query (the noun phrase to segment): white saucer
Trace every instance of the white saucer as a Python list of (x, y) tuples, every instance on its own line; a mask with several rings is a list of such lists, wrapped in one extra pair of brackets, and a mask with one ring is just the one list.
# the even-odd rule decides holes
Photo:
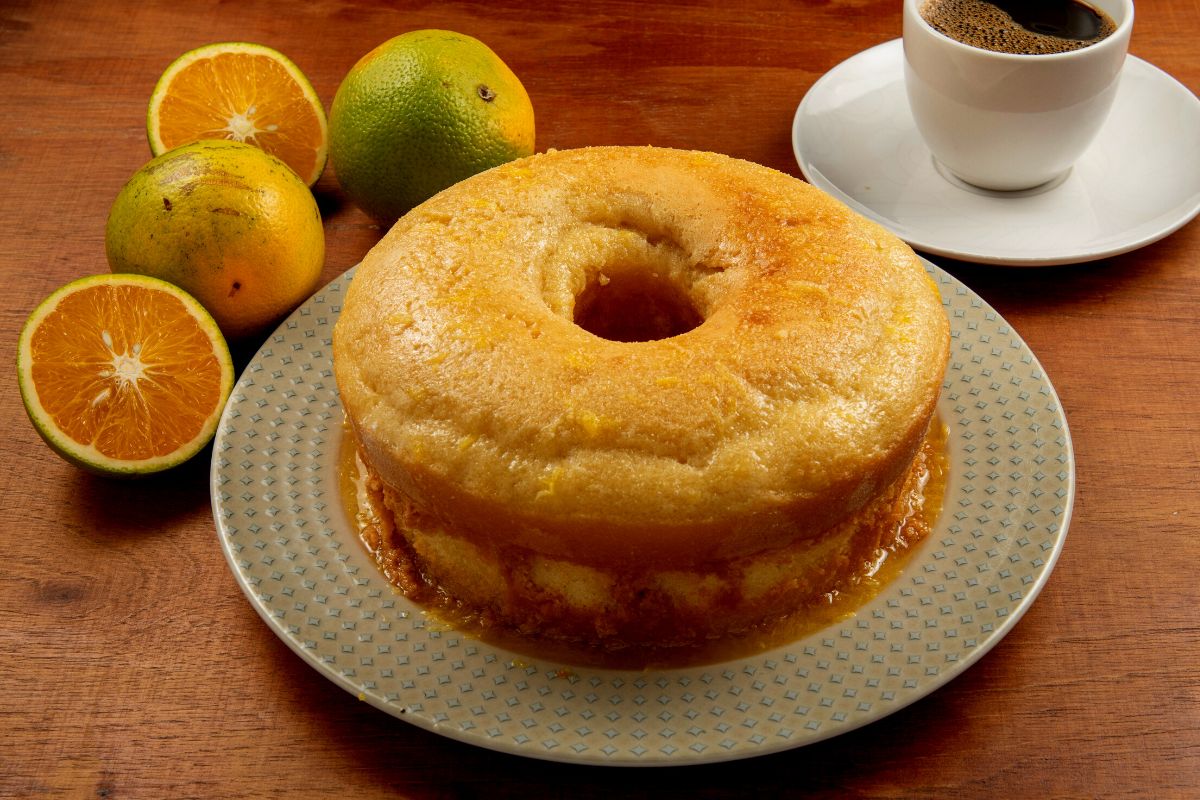
[(1139, 58), (1128, 56), (1112, 112), (1101, 133), (1060, 185), (1040, 193), (1006, 196), (951, 183), (939, 174), (912, 121), (904, 86), (902, 41), (892, 40), (851, 57), (820, 78), (805, 95), (795, 114), (792, 132), (794, 153), (807, 180), (888, 228), (920, 251), (974, 262), (1020, 266), (1036, 266), (1084, 262), (1130, 251), (1166, 237), (1200, 213), (1200, 100), (1172, 77)]

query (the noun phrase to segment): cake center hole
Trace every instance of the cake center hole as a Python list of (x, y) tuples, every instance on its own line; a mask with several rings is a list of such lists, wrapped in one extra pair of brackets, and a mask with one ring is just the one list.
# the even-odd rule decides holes
[(703, 319), (687, 295), (672, 281), (644, 272), (614, 270), (611, 276), (592, 281), (575, 300), (574, 324), (601, 338), (622, 342), (641, 342), (659, 340), (686, 333), (699, 325)]

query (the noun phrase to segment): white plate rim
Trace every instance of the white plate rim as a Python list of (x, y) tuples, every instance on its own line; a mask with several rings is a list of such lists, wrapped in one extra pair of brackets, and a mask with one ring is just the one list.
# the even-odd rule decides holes
[[(430, 646), (447, 645), (440, 662), (446, 664), (445, 652), (460, 647), (478, 663), (491, 665), (487, 676), (499, 686), (520, 686), (502, 700), (497, 700), (495, 687), (481, 690), (484, 697), (491, 693), (489, 714), (498, 702), (512, 703), (516, 694), (525, 695), (533, 684), (540, 694), (571, 695), (576, 702), (588, 687), (612, 693), (607, 697), (587, 699), (582, 715), (590, 723), (592, 708), (603, 709), (606, 703), (625, 709), (650, 705), (671, 720), (692, 716), (691, 699), (684, 710), (682, 698), (695, 698), (700, 684), (724, 686), (729, 695), (755, 690), (761, 694), (763, 682), (754, 676), (772, 674), (774, 683), (783, 685), (785, 695), (803, 696), (809, 667), (796, 668), (795, 675), (784, 680), (783, 672), (798, 663), (819, 665), (812, 669), (828, 669), (836, 651), (836, 660), (848, 664), (849, 674), (834, 673), (812, 700), (833, 710), (846, 702), (847, 676), (862, 669), (836, 647), (850, 640), (858, 647), (865, 614), (881, 620), (873, 636), (878, 639), (890, 615), (893, 629), (900, 612), (911, 619), (914, 610), (929, 614), (928, 609), (905, 607), (903, 598), (914, 596), (914, 587), (927, 592), (928, 582), (920, 571), (947, 557), (941, 552), (960, 546), (974, 551), (971, 540), (956, 541), (963, 533), (950, 531), (961, 526), (948, 523), (952, 495), (961, 497), (978, 491), (971, 479), (955, 473), (950, 476), (943, 519), (896, 579), (852, 618), (784, 647), (747, 658), (704, 667), (644, 673), (569, 667), (563, 675), (562, 665), (544, 663), (489, 646), (425, 624), (417, 607), (391, 592), (379, 591), (387, 583), (376, 573), (340, 507), (332, 510), (325, 491), (317, 492), (318, 500), (301, 503), (293, 496), (290, 510), (284, 496), (303, 493), (283, 491), (288, 486), (323, 480), (338, 456), (329, 454), (340, 438), (340, 418), (329, 360), (330, 331), (340, 305), (340, 296), (352, 276), (353, 268), (321, 290), (289, 317), (261, 348), (241, 376), (222, 417), (214, 445), (210, 475), (213, 514), (221, 548), (243, 594), (270, 629), (312, 668), (352, 695), (393, 716), (443, 736), (506, 753), (554, 761), (583, 764), (625, 766), (662, 766), (709, 763), (763, 755), (809, 744), (845, 733), (887, 716), (930, 694), (967, 669), (999, 642), (1030, 607), (1046, 583), (1062, 551), (1071, 516), (1075, 491), (1075, 465), (1069, 430), (1056, 393), (1034, 355), (1011, 327), (988, 305), (954, 277), (925, 260), (926, 269), (938, 280), (950, 314), (957, 348), (968, 354), (977, 344), (966, 347), (961, 335), (972, 328), (985, 349), (990, 346), (1013, 356), (1007, 367), (1022, 373), (1023, 379), (1041, 398), (1032, 401), (1044, 404), (1039, 408), (1027, 405), (1024, 413), (1049, 424), (1057, 438), (1048, 449), (1058, 454), (1057, 475), (1045, 475), (1058, 498), (1054, 509), (1039, 509), (1024, 525), (1030, 531), (1035, 515), (1040, 524), (1049, 520), (1040, 542), (1030, 542), (1025, 535), (1008, 545), (1014, 549), (1000, 553), (1011, 560), (1034, 545), (1031, 573), (1021, 576), (1016, 598), (996, 610), (998, 623), (981, 623), (978, 641), (946, 667), (925, 680), (906, 679), (903, 690), (881, 692), (880, 708), (854, 714), (831, 711), (831, 718), (807, 721), (818, 725), (807, 732), (786, 728), (758, 742), (755, 734), (744, 740), (733, 740), (724, 721), (715, 722), (716, 735), (705, 728), (691, 746), (684, 746), (682, 731), (674, 731), (671, 721), (657, 731), (659, 739), (666, 737), (667, 744), (657, 748), (643, 748), (641, 742), (654, 736), (654, 723), (637, 711), (619, 714), (610, 722), (581, 734), (586, 725), (575, 728), (577, 743), (568, 746), (572, 731), (561, 727), (537, 698), (526, 707), (535, 709), (522, 721), (507, 720), (504, 732), (498, 736), (471, 721), (481, 715), (451, 701), (452, 714), (444, 706), (433, 712), (421, 698), (430, 694), (400, 669), (372, 663), (369, 667), (345, 666), (336, 647), (355, 649), (355, 644), (336, 643), (327, 648), (312, 638), (320, 628), (295, 623), (306, 611), (295, 614), (291, 608), (319, 603), (325, 611), (331, 603), (343, 603), (339, 613), (353, 609), (363, 617), (356, 625), (371, 620), (380, 630), (409, 625), (403, 640), (414, 648), (413, 657), (428, 653)], [(972, 413), (968, 399), (956, 395), (948, 378), (938, 410), (951, 430), (951, 442), (963, 443), (953, 417), (966, 414), (961, 424), (977, 426), (979, 419), (967, 419)], [(979, 385), (978, 360), (973, 354), (964, 359), (952, 352), (951, 370), (959, 370), (968, 394), (975, 391), (972, 381)], [(780, 697), (763, 696), (740, 723), (751, 728), (773, 716)], [(562, 742), (526, 736), (519, 727), (539, 717)], [(315, 568), (306, 559), (303, 549), (315, 554), (317, 569), (326, 570), (327, 586), (305, 587)], [(705, 713), (718, 719), (730, 710), (714, 699)], [(409, 654), (399, 654), (373, 640), (377, 630), (366, 639), (407, 665)], [(1001, 538), (987, 521), (970, 534), (979, 541), (985, 526), (993, 539)], [(438, 657), (411, 667), (429, 678), (431, 665), (439, 663)], [(324, 393), (322, 403), (300, 393), (315, 387)], [(307, 348), (315, 360), (305, 365), (294, 356)], [(653, 693), (655, 684), (662, 690), (656, 707), (645, 695)], [(257, 531), (240, 527), (241, 515), (248, 515)], [(280, 390), (272, 384), (289, 380), (293, 388)], [(879, 662), (890, 674), (898, 668), (886, 660)], [(996, 395), (1006, 405), (1008, 389), (998, 389)], [(406, 687), (389, 694), (381, 688), (385, 685)], [(802, 702), (791, 714), (813, 710)], [(1004, 433), (988, 430), (988, 435), (1004, 440)], [(674, 700), (664, 703), (668, 683)], [(962, 586), (972, 586), (971, 577), (961, 579)], [(303, 542), (291, 540), (281, 543), (284, 538), (297, 535)], [(829, 694), (841, 690), (843, 695), (831, 700)], [(270, 532), (277, 524), (281, 530), (274, 538)], [(508, 716), (502, 706), (496, 718)], [(1034, 443), (1039, 456), (1044, 443)], [(330, 587), (334, 590), (322, 596), (321, 589)], [(290, 441), (292, 447), (286, 451), (279, 449)], [(1020, 478), (1027, 483), (1030, 476), (1022, 472)], [(878, 655), (873, 655), (871, 669), (875, 668)], [(433, 673), (439, 682), (448, 676)], [(292, 431), (292, 436), (280, 439), (285, 431)], [(974, 599), (976, 608), (987, 602)], [(679, 735), (679, 747), (670, 739)], [(265, 524), (282, 518), (288, 522)], [(992, 346), (992, 337), (997, 336), (998, 345)], [(984, 569), (982, 560), (973, 566)], [(995, 479), (1004, 486), (1003, 475)], [(323, 524), (327, 530), (313, 532)], [(906, 655), (911, 665), (914, 654)], [(1032, 394), (1023, 388), (1018, 394)], [(265, 465), (254, 459), (268, 459)], [(1017, 448), (1016, 438), (1009, 446)], [(578, 712), (571, 717), (577, 723)], [(385, 680), (380, 673), (390, 673)]]

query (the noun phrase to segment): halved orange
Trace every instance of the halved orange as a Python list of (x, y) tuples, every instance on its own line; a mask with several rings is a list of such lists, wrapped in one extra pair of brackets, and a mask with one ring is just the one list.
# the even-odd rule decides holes
[(201, 139), (228, 139), (254, 144), (287, 164), (311, 187), (324, 169), (327, 153), (327, 122), (324, 109), (309, 80), (289, 58), (271, 48), (255, 43), (227, 42), (206, 45), (183, 54), (164, 71), (153, 92), (147, 114), (147, 133), (153, 155), (157, 156), (173, 148)]
[(19, 337), (17, 364), (20, 389), (26, 410), (37, 431), (56, 452), (79, 467), (105, 475), (130, 477), (155, 472), (180, 464), (196, 454), (211, 440), (232, 387), (234, 372), (229, 350), (214, 320), (195, 299), (176, 286), (156, 278), (133, 274), (81, 277), (54, 292), (31, 313)]

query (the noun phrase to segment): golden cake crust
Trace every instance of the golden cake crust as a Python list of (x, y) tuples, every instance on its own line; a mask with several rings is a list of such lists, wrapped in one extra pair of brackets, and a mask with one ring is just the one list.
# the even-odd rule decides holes
[[(517, 547), (582, 564), (679, 566), (745, 556), (820, 534), (864, 505), (905, 471), (926, 432), (944, 373), (950, 335), (937, 290), (912, 251), (889, 233), (799, 180), (760, 166), (714, 154), (651, 148), (600, 147), (541, 154), (480, 174), (445, 191), (404, 217), (365, 258), (355, 275), (334, 333), (334, 362), (342, 401), (366, 459), (382, 480), (464, 539)], [(678, 291), (703, 322), (685, 333), (654, 341), (620, 342), (598, 337), (573, 322), (580, 297), (632, 278)]]

